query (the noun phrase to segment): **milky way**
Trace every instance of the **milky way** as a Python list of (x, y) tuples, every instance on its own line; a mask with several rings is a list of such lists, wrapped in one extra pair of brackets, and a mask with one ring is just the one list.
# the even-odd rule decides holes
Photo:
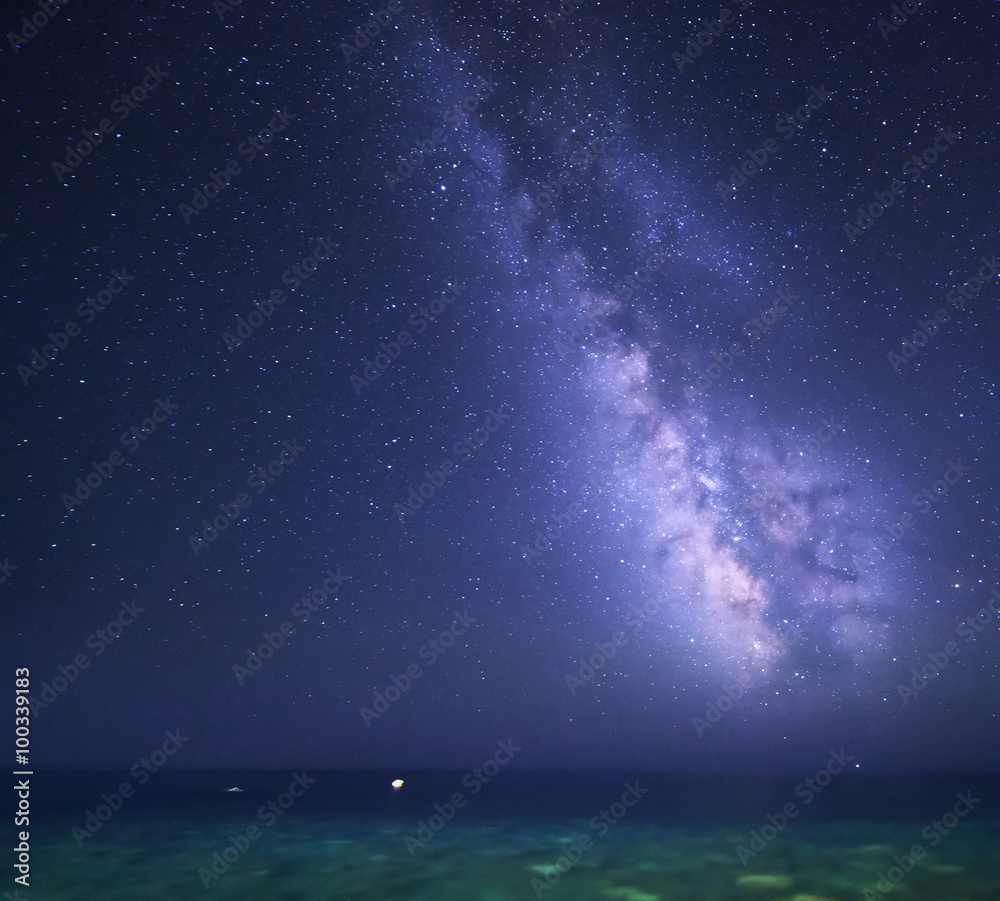
[[(895, 688), (997, 585), (995, 285), (986, 275), (997, 246), (993, 11), (983, 3), (944, 12), (925, 5), (898, 33), (880, 34), (877, 11), (860, 3), (804, 13), (745, 5), (697, 52), (697, 34), (720, 7), (584, 1), (558, 19), (544, 4), (398, 5), (364, 36), (373, 10), (319, 4), (176, 7), (103, 24), (71, 9), (18, 51), (8, 154), (16, 186), (0, 249), (12, 262), (7, 341), (11, 502), (0, 556), (26, 597), (13, 630), (49, 677), (127, 602), (149, 607), (51, 717), (51, 748), (77, 748), (83, 764), (127, 757), (163, 729), (199, 723), (192, 766), (307, 759), (334, 766), (391, 764), (459, 765), (516, 727), (528, 766), (726, 762), (764, 765), (786, 752), (799, 761), (849, 734), (875, 760), (906, 752), (935, 766), (952, 751), (923, 737), (947, 714), (967, 760), (983, 752), (994, 727), (976, 706), (994, 685), (995, 647), (984, 640), (905, 711)], [(344, 572), (344, 585), (260, 672), (238, 684), (231, 673), (327, 571)], [(358, 715), (460, 613), (478, 625), (370, 729)], [(123, 91), (160, 65), (167, 76), (70, 174), (52, 166)], [(66, 508), (59, 499), (161, 401), (177, 408), (87, 501)], [(87, 297), (124, 268), (135, 281), (44, 367), (19, 375)], [(303, 449), (244, 514), (210, 542), (196, 537), (285, 446)], [(88, 717), (109, 691), (122, 692), (116, 718), (146, 725), (150, 694), (163, 693), (148, 734), (112, 750)], [(564, 677), (626, 625), (638, 603), (651, 610), (607, 668), (571, 695)], [(738, 709), (709, 736), (691, 729), (691, 717), (734, 681), (748, 687)]]

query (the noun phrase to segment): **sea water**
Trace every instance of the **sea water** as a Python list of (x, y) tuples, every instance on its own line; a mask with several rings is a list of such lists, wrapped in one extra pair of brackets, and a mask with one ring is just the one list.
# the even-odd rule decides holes
[(129, 775), (113, 773), (35, 773), (31, 833), (31, 885), (20, 897), (58, 901), (163, 901), (194, 898), (323, 901), (731, 901), (853, 901), (882, 898), (899, 901), (998, 901), (1000, 897), (1000, 819), (996, 802), (1000, 781), (995, 775), (869, 776), (848, 771), (821, 782), (774, 774), (672, 776), (638, 773), (533, 773), (502, 771), (485, 781), (466, 772), (336, 772), (292, 769), (265, 773), (162, 773), (124, 799), (118, 791)]

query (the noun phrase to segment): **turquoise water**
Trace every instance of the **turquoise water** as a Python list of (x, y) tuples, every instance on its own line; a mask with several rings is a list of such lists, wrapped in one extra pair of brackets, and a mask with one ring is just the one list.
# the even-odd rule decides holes
[[(33, 839), (31, 898), (124, 901), (193, 898), (373, 901), (461, 899), (465, 901), (562, 901), (846, 901), (886, 897), (895, 901), (997, 901), (1000, 897), (1000, 820), (982, 791), (973, 810), (947, 829), (940, 817), (954, 808), (954, 796), (977, 781), (994, 796), (995, 781), (981, 778), (879, 789), (873, 784), (833, 785), (805, 806), (789, 781), (758, 785), (638, 777), (638, 781), (591, 775), (533, 776), (485, 787), (459, 809), (448, 810), (449, 799), (462, 785), (461, 773), (408, 778), (398, 793), (383, 778), (315, 774), (316, 785), (277, 816), (266, 808), (289, 785), (289, 773), (238, 793), (183, 789), (134, 797), (78, 844), (73, 835), (116, 777), (90, 775), (80, 803), (64, 799), (39, 816)], [(780, 831), (765, 830), (770, 813), (780, 825), (780, 810), (791, 801), (799, 810)], [(617, 806), (625, 784), (644, 785), (646, 794), (629, 807)], [(417, 831), (434, 815), (436, 803), (451, 819), (435, 821), (440, 830)], [(753, 830), (759, 852), (742, 865), (737, 848), (749, 848)], [(902, 811), (894, 818), (886, 805), (898, 794)], [(907, 859), (916, 844), (924, 850), (920, 860)], [(517, 806), (529, 808), (525, 815), (510, 814)], [(893, 856), (910, 865), (905, 875)], [(595, 816), (572, 815), (583, 807)], [(603, 808), (614, 824), (599, 819)]]

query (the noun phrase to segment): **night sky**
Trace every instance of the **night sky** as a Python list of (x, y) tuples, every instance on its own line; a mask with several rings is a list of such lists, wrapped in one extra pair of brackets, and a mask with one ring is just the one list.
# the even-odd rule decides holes
[(891, 0), (772, 9), (756, 2), (649, 4), (634, 2), (529, 3), (184, 3), (67, 4), (35, 31), (36, 4), (3, 4), (3, 284), (0, 550), (4, 661), (31, 671), (35, 768), (127, 768), (159, 746), (168, 729), (190, 736), (170, 765), (179, 768), (470, 767), (508, 739), (520, 748), (512, 768), (810, 769), (841, 748), (862, 771), (993, 768), (999, 740), (998, 335), (998, 20), (996, 3), (924, 4), (895, 17)]

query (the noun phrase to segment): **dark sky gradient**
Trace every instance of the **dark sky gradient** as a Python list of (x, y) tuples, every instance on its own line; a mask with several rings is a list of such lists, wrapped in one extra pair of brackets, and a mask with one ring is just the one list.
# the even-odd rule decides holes
[[(30, 668), (34, 698), (83, 652), (90, 665), (35, 717), (35, 767), (130, 767), (175, 728), (190, 736), (174, 767), (470, 767), (508, 737), (521, 747), (514, 768), (809, 769), (840, 747), (864, 770), (942, 770), (996, 767), (999, 619), (965, 640), (955, 630), (998, 590), (998, 280), (983, 263), (1000, 253), (996, 4), (924, 5), (885, 40), (877, 25), (892, 3), (843, 3), (778, 11), (750, 2), (681, 73), (675, 60), (720, 5), (586, 2), (553, 28), (543, 3), (440, 4), (408, 1), (358, 54), (342, 50), (375, 6), (247, 2), (220, 18), (210, 3), (70, 4), (15, 53), (3, 39), (4, 269), (1, 559), (6, 561), (4, 660)], [(157, 64), (169, 75), (61, 182), (52, 166)], [(843, 227), (896, 180), (906, 191), (852, 242)], [(898, 686), (954, 640), (957, 655), (905, 705)], [(62, 496), (116, 450), (124, 462), (72, 511)], [(889, 357), (939, 308), (949, 317), (925, 347), (894, 368)], [(593, 679), (569, 687), (566, 677), (621, 631), (628, 639)], [(194, 553), (191, 538), (246, 491), (241, 520)], [(252, 676), (233, 671), (285, 621), (296, 630)], [(240, 171), (197, 216), (179, 209), (233, 159)], [(69, 319), (82, 329), (39, 374), (20, 373)], [(237, 347), (223, 338), (279, 288), (284, 302)], [(413, 339), (368, 387), (353, 378), (405, 329)], [(120, 438), (164, 401), (177, 407), (132, 453)], [(362, 716), (395, 677), (418, 665), (420, 674), (377, 720)], [(774, 154), (734, 192), (718, 184), (770, 138)], [(306, 622), (292, 608), (324, 583), (327, 568), (347, 578)], [(99, 314), (75, 312), (119, 271), (135, 277)], [(385, 175), (438, 128), (436, 145), (398, 185)], [(826, 98), (788, 141), (775, 124), (811, 97)], [(244, 143), (279, 112), (288, 123), (252, 160)], [(143, 612), (107, 645), (93, 635), (134, 602)], [(296, 453), (259, 495), (247, 482), (291, 445)], [(729, 688), (740, 697), (710, 729), (692, 721)], [(448, 461), (433, 494), (412, 514), (397, 507)], [(451, 627), (458, 613), (474, 621), (440, 654), (423, 646)], [(991, 279), (958, 310), (948, 293), (983, 270)], [(291, 276), (323, 239), (332, 251), (297, 288)], [(463, 288), (423, 330), (420, 310), (457, 284)], [(580, 154), (615, 121), (622, 131), (589, 161)], [(903, 167), (937, 140), (944, 152), (923, 171)], [(656, 252), (656, 271), (632, 290), (621, 287)], [(567, 169), (574, 177), (554, 198), (539, 192)], [(770, 311), (780, 290), (795, 298), (775, 322)], [(3, 30), (18, 28), (21, 10), (3, 5)], [(700, 372), (718, 376), (705, 391), (691, 390)], [(473, 113), (454, 109), (479, 90)]]

